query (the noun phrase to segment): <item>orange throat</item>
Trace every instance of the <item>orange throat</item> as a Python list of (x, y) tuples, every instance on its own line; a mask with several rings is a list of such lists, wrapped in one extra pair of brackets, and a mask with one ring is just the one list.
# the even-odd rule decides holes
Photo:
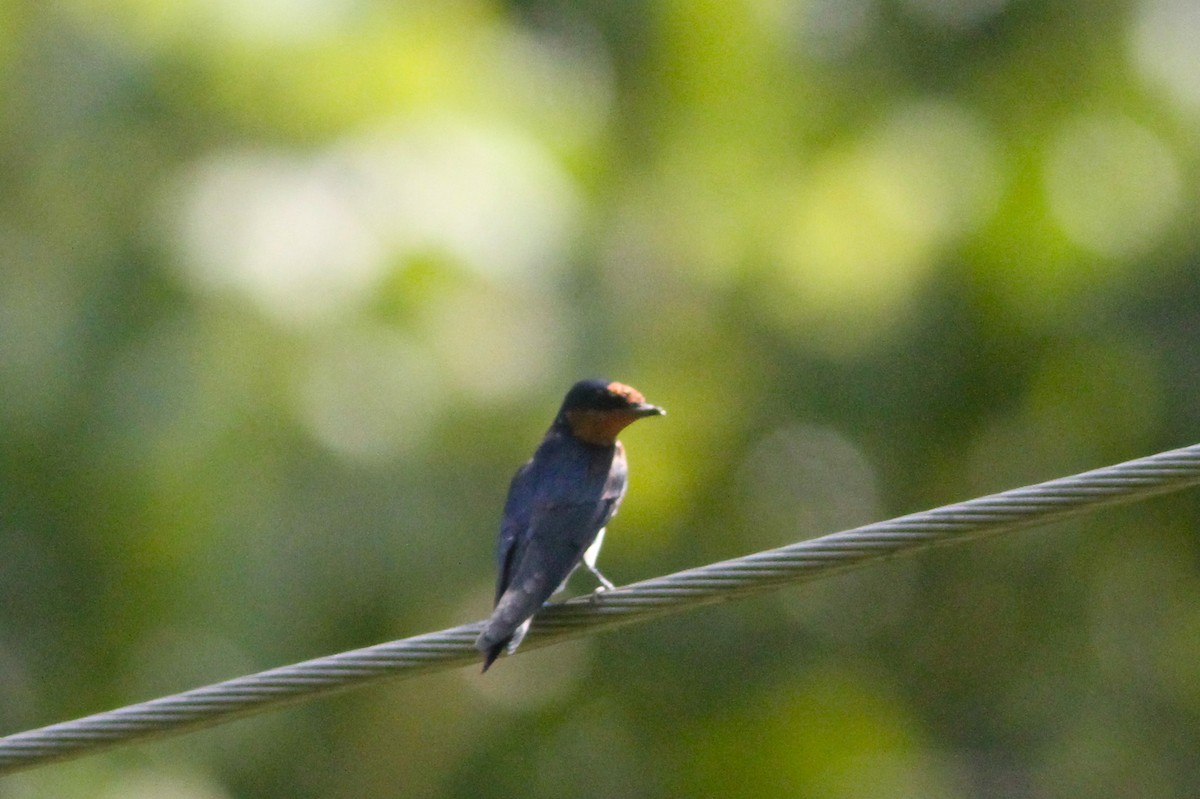
[(586, 443), (598, 446), (613, 446), (620, 431), (641, 417), (636, 414), (628, 411), (614, 410), (570, 410), (565, 414), (573, 436)]

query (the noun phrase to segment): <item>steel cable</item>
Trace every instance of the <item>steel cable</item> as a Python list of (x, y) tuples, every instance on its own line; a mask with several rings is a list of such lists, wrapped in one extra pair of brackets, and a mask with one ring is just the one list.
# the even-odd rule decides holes
[[(897, 518), (633, 584), (548, 607), (539, 614), (521, 651), (572, 637), (825, 576), (904, 553), (1054, 521), (1107, 505), (1126, 503), (1200, 483), (1200, 444), (1108, 467)], [(386, 678), (396, 678), (478, 662), (479, 655), (472, 646), (482, 623), (474, 623), (289, 665), (133, 705), (0, 738), (0, 775), (43, 763), (75, 757), (131, 741), (185, 732)]]

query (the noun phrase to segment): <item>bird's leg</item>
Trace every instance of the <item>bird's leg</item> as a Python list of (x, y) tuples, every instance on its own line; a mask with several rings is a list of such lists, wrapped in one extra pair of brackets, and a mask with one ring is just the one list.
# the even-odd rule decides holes
[(607, 590), (612, 590), (615, 588), (614, 584), (610, 581), (597, 569), (596, 564), (600, 549), (602, 545), (606, 531), (606, 528), (601, 528), (598, 533), (595, 539), (585, 552), (582, 558), (582, 562), (586, 567), (599, 581), (600, 585), (595, 592), (601, 592)]
[(605, 591), (614, 590), (616, 586), (610, 581), (596, 568), (594, 564), (585, 562), (586, 566), (601, 584), (595, 589), (594, 593), (600, 593)]

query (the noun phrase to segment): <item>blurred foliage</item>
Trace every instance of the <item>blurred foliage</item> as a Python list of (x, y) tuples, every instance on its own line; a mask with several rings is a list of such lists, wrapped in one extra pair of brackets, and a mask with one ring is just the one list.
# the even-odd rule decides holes
[[(634, 384), (671, 414), (628, 431), (633, 490), (606, 544), (605, 572), (625, 582), (1199, 440), (1200, 310), (1200, 6), (1190, 0), (850, 0), (603, 3), (363, 0), (7, 1), (0, 50), (0, 729), (12, 732), (293, 661), (480, 618), (489, 611), (494, 530), (510, 473), (528, 456), (570, 382), (599, 374)], [(796, 797), (1189, 796), (1200, 781), (1200, 501), (1187, 493), (1040, 531), (925, 555), (799, 589), (520, 656), (481, 678), (475, 669), (376, 688), (188, 736), (32, 771), (3, 781), (11, 797), (710, 796)]]

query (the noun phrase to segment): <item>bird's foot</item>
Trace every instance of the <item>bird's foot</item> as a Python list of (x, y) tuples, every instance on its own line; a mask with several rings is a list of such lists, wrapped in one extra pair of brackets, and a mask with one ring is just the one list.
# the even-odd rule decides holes
[(595, 588), (589, 596), (589, 601), (593, 602), (597, 601), (600, 597), (616, 588), (611, 582), (606, 581)]

